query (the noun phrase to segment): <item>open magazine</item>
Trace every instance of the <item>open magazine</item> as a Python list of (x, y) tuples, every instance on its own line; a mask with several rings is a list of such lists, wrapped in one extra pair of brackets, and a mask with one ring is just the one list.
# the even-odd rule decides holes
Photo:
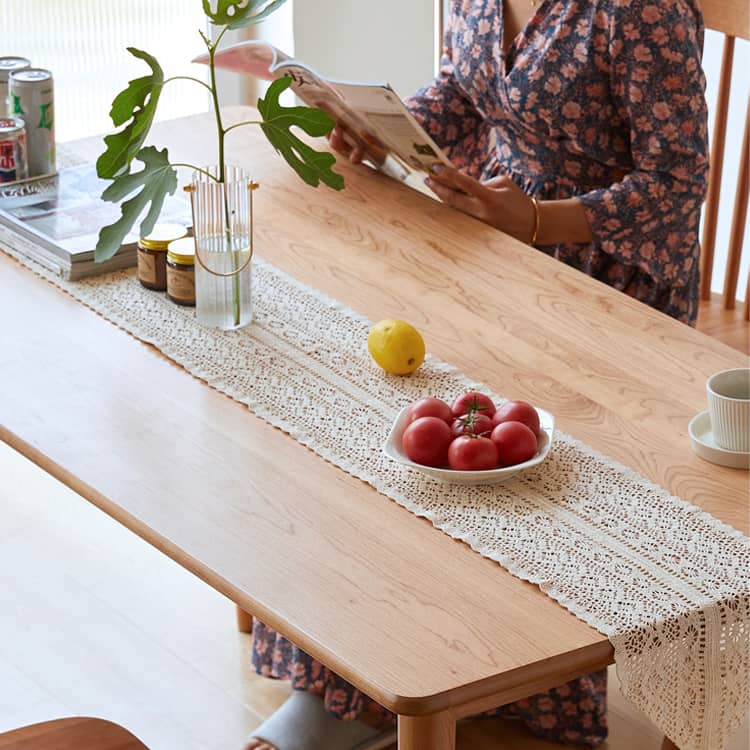
[[(251, 40), (235, 44), (217, 52), (215, 56), (215, 65), (220, 68), (251, 75), (268, 81), (287, 75), (292, 81), (290, 88), (306, 105), (323, 109), (336, 121), (352, 144), (359, 144), (375, 157), (371, 160), (376, 167), (399, 179), (416, 183), (412, 178), (439, 162), (450, 165), (448, 158), (422, 128), (388, 83), (363, 83), (332, 80), (321, 75), (302, 62), (291, 58), (273, 45), (261, 40)], [(195, 57), (193, 62), (208, 64), (208, 54)], [(422, 186), (422, 176), (417, 181)]]

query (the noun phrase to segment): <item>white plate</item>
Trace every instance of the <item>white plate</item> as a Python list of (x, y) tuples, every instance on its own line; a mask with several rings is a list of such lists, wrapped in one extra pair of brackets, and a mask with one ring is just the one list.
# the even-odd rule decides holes
[(719, 465), (739, 469), (750, 469), (750, 452), (744, 452), (728, 450), (717, 445), (713, 437), (710, 416), (707, 410), (697, 414), (690, 422), (688, 428), (693, 450), (700, 458)]
[(492, 484), (504, 481), (525, 470), (540, 464), (547, 456), (552, 444), (554, 433), (554, 417), (549, 413), (536, 407), (540, 420), (540, 429), (537, 453), (528, 461), (508, 467), (479, 471), (463, 471), (425, 466), (411, 461), (402, 449), (402, 437), (407, 424), (407, 414), (410, 407), (406, 406), (397, 416), (384, 446), (384, 452), (393, 460), (422, 473), (447, 482), (470, 485)]

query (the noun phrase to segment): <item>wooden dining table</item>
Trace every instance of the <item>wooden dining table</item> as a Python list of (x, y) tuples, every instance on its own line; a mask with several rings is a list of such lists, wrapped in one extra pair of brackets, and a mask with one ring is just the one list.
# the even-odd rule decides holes
[[(0, 252), (0, 438), (250, 613), (287, 637), (397, 715), (400, 750), (448, 750), (455, 747), (455, 721), (605, 667), (614, 657), (609, 640), (533, 586), (438, 530), (254, 415), (248, 408), (206, 385), (153, 347), (122, 330), (7, 255)], [(228, 138), (228, 160), (248, 167), (260, 185), (255, 204), (255, 253), (293, 276), (373, 320), (394, 317), (408, 320), (422, 332), (428, 351), (504, 396), (535, 402), (555, 415), (557, 427), (748, 534), (748, 472), (707, 463), (692, 452), (688, 432), (689, 419), (705, 408), (705, 380), (715, 371), (748, 364), (744, 355), (501, 233), (365, 166), (337, 165), (347, 184), (343, 192), (305, 186), (265, 140), (257, 127), (235, 129)], [(169, 146), (171, 161), (204, 164), (215, 160), (215, 125), (208, 113), (155, 125), (152, 142)], [(67, 144), (68, 151), (87, 161), (102, 151), (100, 138)], [(224, 113), (228, 123), (254, 118), (254, 110), (233, 107)]]

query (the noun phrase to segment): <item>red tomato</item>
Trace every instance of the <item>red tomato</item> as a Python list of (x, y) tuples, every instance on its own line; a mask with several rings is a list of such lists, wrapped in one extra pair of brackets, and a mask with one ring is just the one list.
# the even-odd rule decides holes
[(487, 416), (492, 417), (496, 411), (496, 407), (490, 398), (482, 393), (472, 391), (465, 393), (457, 398), (452, 404), (451, 409), (454, 416), (458, 417), (471, 411), (478, 411)]
[(446, 422), (436, 417), (427, 416), (419, 418), (407, 426), (402, 437), (402, 446), (410, 460), (423, 465), (437, 467), (446, 465), (448, 448), (453, 436), (450, 428)]
[(450, 407), (445, 401), (432, 397), (428, 397), (419, 400), (411, 405), (407, 414), (407, 425), (419, 418), (429, 416), (436, 417), (450, 424), (454, 418)]
[(461, 435), (452, 441), (448, 450), (448, 461), (451, 468), (455, 470), (467, 471), (496, 469), (498, 456), (497, 449), (490, 438)]
[(452, 431), (454, 436), (465, 434), (484, 435), (489, 436), (493, 428), (492, 420), (481, 412), (470, 415), (463, 415), (452, 422)]
[(522, 401), (509, 401), (498, 408), (492, 419), (495, 426), (504, 422), (512, 421), (524, 423), (535, 435), (539, 433), (540, 427), (540, 423), (539, 416), (535, 408), (526, 402)]
[(496, 447), (498, 455), (498, 466), (503, 467), (514, 465), (528, 460), (534, 456), (537, 450), (537, 437), (528, 426), (520, 422), (509, 421), (496, 425), (491, 434), (491, 440)]

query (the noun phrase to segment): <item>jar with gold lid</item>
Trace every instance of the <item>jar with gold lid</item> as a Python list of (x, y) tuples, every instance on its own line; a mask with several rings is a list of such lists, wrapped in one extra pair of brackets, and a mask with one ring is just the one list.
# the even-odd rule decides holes
[(186, 306), (195, 306), (196, 302), (195, 279), (195, 242), (193, 237), (186, 237), (169, 242), (166, 263), (167, 289), (167, 295), (174, 303)]
[(155, 225), (150, 233), (138, 241), (137, 257), (138, 277), (142, 285), (147, 288), (158, 291), (165, 291), (167, 287), (167, 252), (169, 243), (186, 236), (188, 231), (186, 227), (178, 224), (165, 223)]

